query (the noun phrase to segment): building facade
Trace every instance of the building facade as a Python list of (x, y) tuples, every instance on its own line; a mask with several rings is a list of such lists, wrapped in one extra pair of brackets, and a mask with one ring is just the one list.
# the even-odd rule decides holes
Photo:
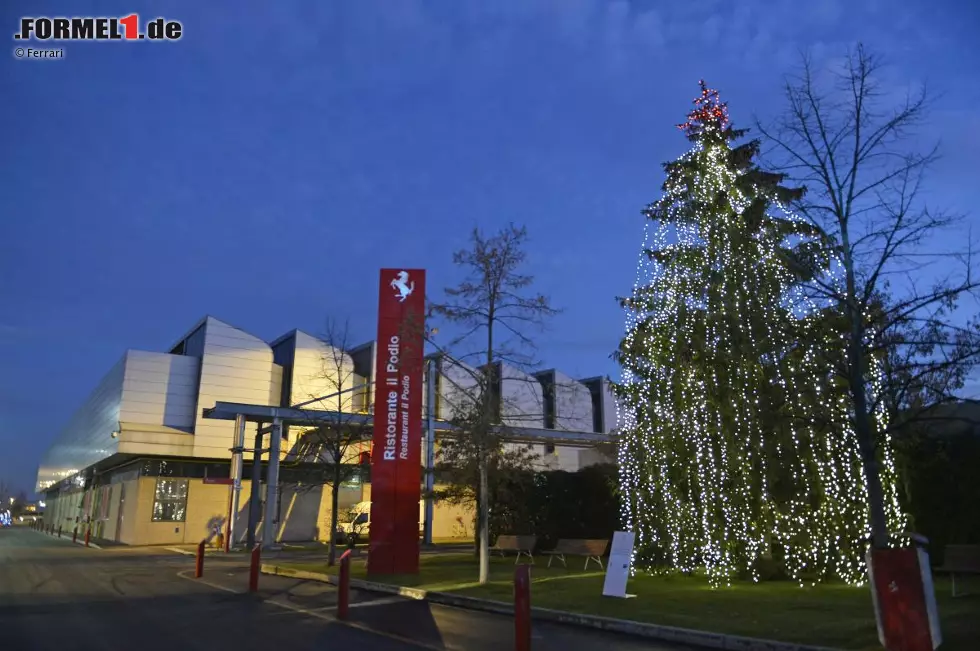
[[(364, 415), (371, 412), (374, 343), (348, 349), (295, 329), (270, 343), (210, 316), (199, 321), (165, 353), (130, 350), (116, 363), (66, 424), (44, 456), (38, 470), (37, 491), (45, 494), (47, 522), (66, 531), (91, 527), (94, 537), (130, 544), (192, 544), (223, 530), (228, 517), (235, 517), (236, 531), (244, 533), (249, 500), (243, 498), (239, 513), (231, 514), (230, 460), (234, 437), (234, 423), (205, 418), (202, 411), (220, 401), (268, 406), (293, 406)], [(370, 501), (369, 467), (370, 440), (359, 440), (346, 447), (342, 460), (327, 457), (309, 445), (308, 428), (292, 425), (283, 435), (279, 498), (271, 511), (264, 503), (258, 517), (260, 533), (270, 512), (274, 539), (283, 542), (327, 539), (331, 512), (330, 486), (311, 479), (311, 464), (340, 462), (352, 466), (339, 490), (340, 510)], [(514, 426), (609, 433), (615, 425), (608, 384), (600, 377), (579, 382), (554, 370), (531, 376), (504, 365), (495, 370), (499, 421)], [(443, 357), (436, 360), (436, 419), (450, 420), (461, 403), (460, 396), (475, 386), (475, 370)], [(473, 515), (462, 507), (437, 502), (433, 519), (434, 540), (471, 536)], [(535, 447), (544, 468), (572, 470), (603, 460), (598, 451), (542, 444)], [(255, 437), (256, 423), (247, 424), (246, 448)], [(242, 485), (242, 498), (250, 494), (249, 470)], [(244, 453), (247, 468), (253, 455)]]

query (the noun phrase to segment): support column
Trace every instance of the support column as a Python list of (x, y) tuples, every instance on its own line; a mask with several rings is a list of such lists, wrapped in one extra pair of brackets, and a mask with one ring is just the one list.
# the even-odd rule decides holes
[(434, 490), (434, 466), (435, 422), (437, 402), (436, 392), (436, 375), (438, 367), (437, 359), (429, 358), (427, 366), (427, 392), (426, 396), (427, 412), (425, 447), (425, 491), (424, 514), (423, 545), (433, 545), (433, 528), (434, 506), (432, 494)]
[(244, 415), (238, 414), (235, 420), (235, 433), (233, 445), (230, 477), (233, 479), (228, 531), (228, 542), (229, 548), (234, 546), (235, 536), (239, 533), (236, 526), (236, 522), (240, 508), (240, 498), (242, 486), (243, 462), (243, 451), (245, 439), (245, 429), (246, 423)]
[(278, 418), (274, 418), (270, 439), (269, 461), (266, 482), (266, 511), (264, 519), (263, 538), (263, 547), (270, 547), (275, 543), (276, 533), (278, 529), (278, 501), (280, 454), (282, 435), (282, 421)]
[(256, 543), (256, 538), (255, 533), (258, 522), (258, 518), (261, 505), (261, 499), (260, 486), (261, 482), (262, 428), (262, 424), (258, 423), (255, 437), (251, 478), (249, 512), (247, 534), (247, 544), (249, 549), (252, 549)]

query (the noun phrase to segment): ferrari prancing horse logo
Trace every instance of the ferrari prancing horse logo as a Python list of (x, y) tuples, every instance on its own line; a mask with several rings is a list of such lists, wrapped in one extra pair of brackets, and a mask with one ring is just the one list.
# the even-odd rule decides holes
[(396, 290), (396, 297), (400, 302), (404, 302), (407, 297), (413, 293), (415, 285), (414, 282), (409, 280), (409, 272), (402, 270), (397, 274), (396, 278), (391, 281), (390, 286)]

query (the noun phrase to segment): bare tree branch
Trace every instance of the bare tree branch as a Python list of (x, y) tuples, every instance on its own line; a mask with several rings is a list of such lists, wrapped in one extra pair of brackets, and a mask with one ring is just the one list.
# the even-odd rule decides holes
[[(887, 534), (878, 464), (881, 433), (873, 413), (886, 402), (895, 422), (906, 423), (935, 403), (952, 400), (980, 356), (980, 329), (974, 321), (963, 327), (949, 323), (959, 298), (979, 290), (972, 255), (960, 256), (961, 277), (944, 279), (920, 291), (913, 275), (924, 268), (922, 246), (938, 232), (958, 223), (950, 214), (930, 212), (920, 197), (925, 173), (937, 158), (936, 146), (919, 153), (909, 148), (909, 139), (924, 120), (930, 100), (924, 89), (907, 95), (895, 106), (880, 89), (881, 60), (860, 46), (848, 53), (844, 70), (836, 74), (836, 86), (828, 87), (817, 80), (811, 59), (804, 57), (799, 75), (786, 80), (786, 114), (772, 126), (756, 125), (772, 146), (772, 164), (808, 189), (794, 208), (822, 232), (833, 245), (829, 250), (831, 265), (825, 278), (817, 278), (805, 288), (817, 303), (841, 315), (846, 355), (831, 366), (847, 381), (853, 421), (861, 450), (872, 508), (871, 517), (875, 546), (885, 546)], [(892, 287), (886, 278), (907, 277), (904, 287)], [(873, 391), (880, 368), (884, 370), (883, 383)]]

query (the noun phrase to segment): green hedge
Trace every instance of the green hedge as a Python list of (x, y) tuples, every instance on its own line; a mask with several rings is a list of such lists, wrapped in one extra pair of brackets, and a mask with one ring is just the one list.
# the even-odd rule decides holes
[(930, 542), (930, 559), (935, 564), (942, 564), (944, 546), (948, 544), (980, 544), (980, 466), (980, 435), (972, 431), (946, 432), (941, 433), (934, 427), (931, 432), (911, 434), (898, 438), (896, 458), (901, 481), (903, 502), (911, 520), (910, 529), (927, 537)]
[(490, 515), (490, 527), (491, 541), (501, 534), (533, 534), (538, 536), (538, 549), (551, 549), (560, 538), (610, 538), (619, 525), (619, 507), (617, 491), (617, 468), (612, 463), (587, 467), (577, 472), (557, 471), (512, 473), (503, 486), (496, 487)]
[[(930, 557), (934, 564), (942, 564), (945, 544), (980, 544), (980, 436), (973, 428), (937, 432), (938, 427), (927, 433), (907, 433), (896, 437), (896, 458), (901, 484), (903, 505), (910, 516), (910, 529), (930, 539)], [(561, 538), (609, 538), (620, 525), (616, 467), (613, 463), (588, 467), (574, 473), (563, 471), (509, 473), (505, 482), (491, 487), (492, 503), (490, 522), (491, 542), (500, 534), (533, 534), (537, 536), (539, 549), (549, 549)]]

